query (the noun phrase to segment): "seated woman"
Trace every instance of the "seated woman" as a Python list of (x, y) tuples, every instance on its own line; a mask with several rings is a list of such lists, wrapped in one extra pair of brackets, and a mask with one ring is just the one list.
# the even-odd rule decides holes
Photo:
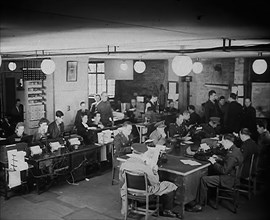
[(132, 129), (132, 125), (130, 122), (126, 121), (127, 122), (124, 122), (122, 126), (119, 130), (120, 130), (118, 134), (114, 137), (114, 142), (115, 154), (114, 152), (115, 157), (118, 157), (124, 155), (128, 153), (131, 153), (131, 146), (132, 140), (131, 135)]
[(7, 142), (11, 144), (18, 142), (20, 142), (21, 141), (23, 136), (27, 136), (26, 135), (24, 132), (25, 126), (23, 122), (18, 122), (16, 125), (15, 130), (15, 134), (12, 135), (7, 138)]
[(100, 118), (101, 120), (101, 116), (99, 112), (95, 112), (94, 114), (93, 112), (93, 120), (90, 122), (88, 122), (89, 127), (94, 127), (102, 129), (104, 128), (104, 125), (101, 123)]
[(93, 138), (93, 134), (94, 133), (90, 132), (90, 128), (87, 123), (88, 121), (88, 116), (89, 115), (85, 114), (80, 117), (82, 117), (82, 121), (79, 125), (78, 123), (77, 130), (77, 134), (81, 136), (82, 138), (83, 136), (84, 144), (90, 144), (94, 142)]
[(166, 142), (166, 134), (164, 130), (166, 126), (164, 123), (164, 121), (162, 121), (155, 124), (156, 129), (150, 134), (149, 139), (153, 140), (153, 144), (155, 145), (159, 144), (157, 145), (164, 145)]
[(41, 118), (38, 124), (39, 125), (38, 130), (34, 133), (33, 138), (33, 142), (37, 142), (43, 139), (46, 139), (47, 138), (47, 134), (49, 121), (45, 118)]

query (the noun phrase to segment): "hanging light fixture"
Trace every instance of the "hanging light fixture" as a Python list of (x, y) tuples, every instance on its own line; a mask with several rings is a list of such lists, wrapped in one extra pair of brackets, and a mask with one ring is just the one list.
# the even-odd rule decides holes
[(55, 64), (53, 60), (48, 59), (44, 59), (41, 63), (41, 69), (44, 74), (48, 75), (52, 74), (55, 70)]
[(136, 61), (134, 65), (134, 70), (138, 73), (143, 73), (145, 71), (146, 67), (145, 63), (142, 61)]
[(128, 69), (128, 65), (124, 60), (120, 65), (120, 69), (124, 71), (126, 71)]
[(179, 56), (175, 56), (172, 61), (172, 69), (176, 75), (180, 76), (184, 76), (188, 75), (191, 72), (192, 68), (192, 60), (189, 56), (183, 55), (177, 55)]
[(14, 71), (15, 70), (17, 66), (16, 63), (12, 62), (11, 61), (8, 65), (8, 67), (10, 71)]
[(253, 71), (257, 74), (259, 75), (264, 73), (267, 69), (267, 62), (263, 59), (257, 59), (253, 62), (252, 67)]
[(193, 63), (192, 68), (193, 72), (196, 74), (200, 74), (202, 72), (203, 68), (203, 66), (201, 62), (200, 63), (198, 59), (197, 61)]

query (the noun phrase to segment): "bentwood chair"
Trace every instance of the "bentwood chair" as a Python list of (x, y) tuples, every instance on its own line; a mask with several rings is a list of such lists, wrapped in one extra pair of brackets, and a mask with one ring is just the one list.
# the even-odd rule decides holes
[[(125, 220), (127, 219), (129, 213), (133, 213), (142, 214), (145, 216), (145, 220), (147, 220), (149, 216), (154, 215), (159, 216), (159, 196), (157, 195), (150, 194), (148, 190), (148, 183), (147, 174), (145, 173), (141, 173), (128, 171), (124, 170), (124, 176), (126, 185), (125, 189), (126, 201)], [(150, 201), (155, 203), (155, 207), (154, 209), (150, 209), (149, 207), (150, 205)], [(141, 205), (145, 203), (145, 206), (141, 206)], [(140, 206), (138, 206), (138, 203), (140, 203)], [(128, 204), (130, 203), (131, 205)]]
[(249, 168), (248, 176), (246, 177), (241, 177), (240, 180), (240, 190), (239, 188), (240, 193), (243, 193), (248, 195), (248, 198), (250, 201), (251, 197), (253, 191), (254, 196), (256, 193), (256, 176), (258, 161), (258, 156), (257, 156), (253, 154), (250, 161)]
[(240, 179), (242, 171), (243, 164), (242, 164), (236, 167), (236, 174), (234, 180), (234, 184), (232, 188), (229, 188), (221, 186), (217, 186), (216, 189), (216, 201), (215, 208), (218, 209), (219, 200), (223, 199), (225, 200), (229, 200), (233, 202), (233, 210), (231, 210), (235, 213), (237, 213), (237, 211), (239, 200), (239, 195)]

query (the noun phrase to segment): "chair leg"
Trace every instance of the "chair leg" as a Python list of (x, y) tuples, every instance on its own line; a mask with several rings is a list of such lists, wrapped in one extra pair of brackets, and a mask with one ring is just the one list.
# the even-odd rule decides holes
[(216, 193), (216, 198), (215, 205), (215, 209), (218, 209), (218, 204), (219, 200), (218, 196), (219, 198), (219, 190), (217, 186)]
[(127, 220), (128, 212), (128, 199), (126, 196), (126, 202), (125, 200), (126, 204), (126, 207), (124, 208), (126, 208), (124, 216), (124, 220)]
[(114, 183), (114, 179), (115, 171), (115, 167), (113, 167), (112, 170), (112, 186)]
[(145, 216), (145, 220), (148, 220), (149, 204), (149, 198), (147, 195), (146, 200), (146, 205)]

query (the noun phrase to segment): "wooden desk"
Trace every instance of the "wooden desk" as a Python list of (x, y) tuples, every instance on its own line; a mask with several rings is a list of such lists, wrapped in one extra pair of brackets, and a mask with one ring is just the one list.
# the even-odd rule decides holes
[[(72, 151), (68, 151), (60, 153), (55, 154), (55, 153), (43, 155), (38, 156), (33, 158), (29, 158), (27, 162), (33, 166), (33, 170), (32, 175), (33, 180), (36, 185), (37, 193), (39, 194), (41, 193), (40, 189), (45, 182), (46, 187), (52, 180), (59, 176), (64, 176), (71, 175), (73, 182), (86, 178), (86, 163), (87, 166), (95, 164), (99, 164), (100, 160), (100, 150), (101, 146), (97, 145), (90, 145), (88, 146), (80, 146), (79, 149)], [(46, 180), (48, 182), (46, 186)]]
[[(174, 183), (178, 186), (174, 203), (181, 206), (180, 214), (184, 217), (184, 205), (194, 200), (195, 200), (197, 192), (200, 182), (200, 178), (208, 173), (208, 167), (211, 163), (204, 161), (198, 161), (194, 159), (181, 156), (167, 155), (168, 160), (167, 163), (162, 164), (159, 168), (159, 172), (160, 180), (162, 181), (166, 180)], [(181, 162), (182, 159), (190, 159), (201, 163), (201, 165), (195, 166), (187, 165)], [(117, 158), (118, 161), (123, 162), (127, 160), (128, 156), (124, 156)]]

